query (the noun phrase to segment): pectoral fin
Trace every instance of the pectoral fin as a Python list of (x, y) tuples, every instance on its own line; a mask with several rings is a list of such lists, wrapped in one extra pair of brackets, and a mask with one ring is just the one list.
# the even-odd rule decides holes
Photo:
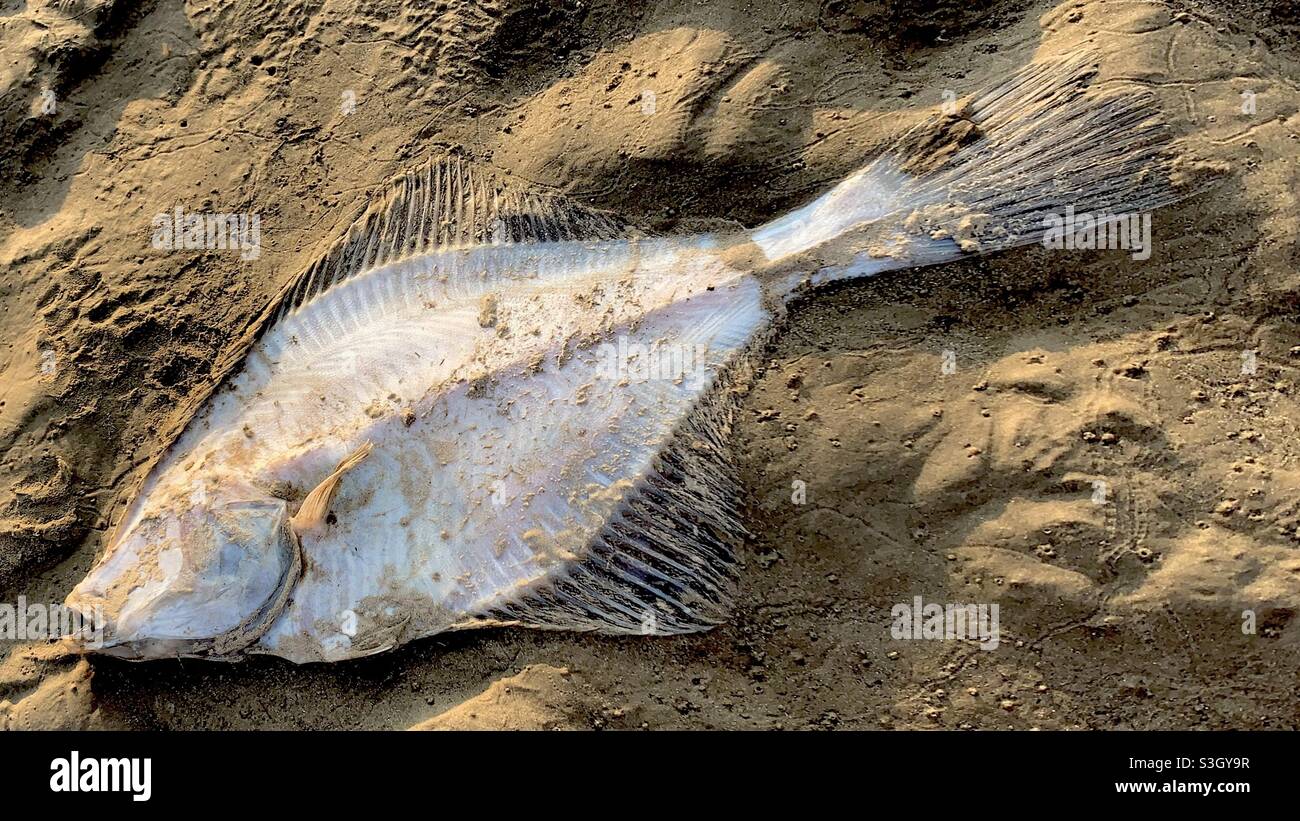
[(343, 459), (332, 473), (309, 493), (303, 501), (298, 511), (290, 520), (290, 525), (297, 535), (323, 526), (333, 498), (344, 475), (362, 461), (372, 452), (373, 444), (367, 442)]

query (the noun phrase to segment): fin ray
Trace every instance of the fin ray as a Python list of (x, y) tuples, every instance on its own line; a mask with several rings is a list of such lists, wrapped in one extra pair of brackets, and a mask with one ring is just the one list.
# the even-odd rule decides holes
[(741, 490), (721, 439), (734, 411), (728, 391), (714, 387), (695, 409), (656, 460), (654, 470), (637, 485), (589, 545), (588, 554), (561, 575), (456, 626), (461, 628), (499, 624), (620, 634), (664, 635), (697, 632), (717, 625), (726, 619), (738, 581), (737, 549), (747, 532), (733, 503)]
[(1044, 237), (1048, 218), (1067, 209), (1108, 215), (1149, 211), (1192, 195), (1214, 181), (1192, 176), (1174, 144), (1172, 130), (1162, 117), (1151, 91), (1102, 92), (1087, 88), (1097, 71), (1098, 53), (1087, 50), (1068, 58), (1031, 64), (994, 88), (973, 97), (955, 113), (935, 114), (902, 134), (882, 155), (812, 203), (756, 229), (752, 237), (773, 263), (794, 261), (806, 252), (816, 257), (814, 284), (897, 269), (929, 265), (1033, 243)]
[[(509, 226), (507, 244), (546, 242), (557, 238), (593, 240), (635, 237), (638, 233), (609, 214), (577, 204), (562, 195), (546, 191), (538, 191), (451, 154), (428, 161), (424, 165), (392, 179), (383, 195), (355, 220), (347, 232), (278, 301), (277, 318), (305, 304), (321, 294), (363, 272), (424, 252), (496, 243), (498, 225)], [(317, 269), (327, 272), (326, 277), (312, 275)], [(571, 232), (564, 226), (579, 227)]]

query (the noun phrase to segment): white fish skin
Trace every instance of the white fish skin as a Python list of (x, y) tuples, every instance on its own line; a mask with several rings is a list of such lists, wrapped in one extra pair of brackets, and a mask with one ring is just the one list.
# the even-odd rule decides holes
[[(621, 500), (625, 482), (644, 475), (679, 421), (769, 317), (756, 277), (726, 267), (709, 237), (690, 239), (496, 246), (435, 253), (379, 268), (336, 287), (279, 322), (249, 353), (243, 371), (202, 412), (158, 467), (122, 524), (128, 538), (72, 594), (77, 605), (116, 614), (111, 631), (130, 640), (134, 654), (166, 654), (235, 628), (283, 570), (285, 550), (259, 551), (247, 547), (265, 536), (260, 530), (245, 540), (198, 534), (185, 523), (201, 497), (212, 511), (257, 501), (269, 531), (288, 509), (272, 493), (286, 486), (309, 489), (349, 452), (370, 441), (374, 453), (348, 475), (333, 503), (334, 525), (301, 538), (306, 568), (285, 611), (257, 647), (298, 661), (335, 659), (379, 651), (408, 638), (444, 631), (545, 579), (589, 542)], [(692, 366), (678, 377), (628, 381), (606, 371), (607, 351), (594, 338), (688, 350)], [(210, 597), (206, 609), (190, 606), (199, 583), (244, 591), (242, 599)], [(479, 323), (483, 296), (495, 293), (497, 318), (486, 327)], [(159, 523), (183, 525), (172, 534), (157, 532)]]
[[(706, 628), (724, 619), (735, 574), (727, 539), (741, 533), (725, 465), (726, 390), (743, 382), (749, 353), (761, 346), (799, 286), (958, 258), (966, 251), (951, 240), (961, 216), (977, 215), (987, 229), (978, 251), (1033, 242), (1042, 214), (1065, 204), (1097, 210), (1149, 209), (1178, 198), (1168, 181), (1167, 141), (1149, 125), (1149, 99), (1083, 99), (1073, 91), (1091, 65), (1088, 57), (1026, 71), (971, 106), (986, 136), (937, 170), (916, 177), (903, 172), (903, 157), (884, 156), (812, 203), (745, 236), (621, 239), (609, 219), (529, 192), (510, 201), (468, 170), (444, 163), (405, 181), (400, 198), (357, 225), (341, 251), (300, 278), (277, 316), (148, 474), (100, 561), (69, 597), (71, 607), (107, 614), (105, 651), (133, 658), (271, 653), (299, 662), (336, 660), (375, 653), (438, 632), (492, 623), (632, 633), (673, 633)], [(349, 454), (368, 444), (371, 454), (343, 476), (324, 527), (302, 528), (291, 517), (306, 495)], [(638, 373), (623, 353), (640, 347), (668, 357), (670, 373)]]
[[(447, 630), (546, 580), (579, 556), (611, 516), (629, 482), (646, 475), (682, 417), (768, 318), (755, 277), (726, 268), (696, 240), (643, 242), (634, 260), (627, 242), (589, 249), (576, 245), (539, 249), (537, 254), (558, 257), (534, 287), (516, 288), (498, 296), (496, 325), (483, 329), (476, 321), (480, 301), (471, 294), (443, 304), (447, 322), (442, 339), (423, 340), (428, 325), (421, 306), (387, 313), (381, 302), (367, 308), (394, 330), (363, 348), (335, 338), (328, 345), (358, 352), (345, 371), (319, 373), (320, 384), (347, 381), (351, 395), (303, 409), (316, 415), (306, 428), (336, 427), (346, 413), (356, 428), (322, 455), (324, 468), (364, 440), (375, 443), (375, 453), (352, 474), (333, 506), (338, 521), (326, 531), (302, 539), (311, 571), (299, 583), (293, 605), (262, 640), (262, 648), (292, 658), (337, 658), (382, 650), (407, 638)], [(607, 370), (608, 347), (574, 345), (574, 336), (660, 345), (698, 357), (684, 373), (630, 382)], [(491, 384), (477, 390), (457, 374), (472, 378), (477, 367), (490, 374)], [(623, 613), (629, 632), (641, 624), (642, 612)], [(361, 410), (377, 402), (385, 411), (373, 420)], [(405, 404), (416, 417), (408, 428), (399, 413)], [(314, 318), (304, 317), (285, 325), (305, 330)], [(303, 477), (318, 475), (320, 467), (310, 466)]]

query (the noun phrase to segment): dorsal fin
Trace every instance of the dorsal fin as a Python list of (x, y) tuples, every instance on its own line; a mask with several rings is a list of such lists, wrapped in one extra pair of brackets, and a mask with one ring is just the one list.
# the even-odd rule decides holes
[[(268, 329), (284, 316), (337, 284), (375, 267), (420, 254), (475, 245), (632, 238), (640, 233), (612, 214), (575, 203), (560, 194), (499, 174), (451, 152), (431, 159), (404, 174), (392, 178), (327, 251), (283, 285), (272, 301), (246, 324), (233, 344), (214, 361), (210, 380), (182, 403), (160, 431), (161, 446), (145, 460), (127, 498), (134, 499), (156, 466), (208, 400), (239, 371), (248, 353)], [(106, 545), (116, 542), (116, 526)]]
[(609, 213), (579, 205), (558, 194), (518, 182), (449, 153), (391, 180), (385, 192), (353, 222), (347, 233), (305, 271), (280, 305), (280, 316), (294, 310), (335, 285), (365, 271), (409, 257), (441, 250), (489, 244), (509, 244), (612, 239), (633, 236), (636, 232)]

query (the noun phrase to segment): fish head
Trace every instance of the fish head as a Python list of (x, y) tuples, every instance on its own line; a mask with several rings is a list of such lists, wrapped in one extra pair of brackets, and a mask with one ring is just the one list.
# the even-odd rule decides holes
[(245, 486), (219, 495), (174, 493), (155, 487), (154, 492), (136, 502), (114, 535), (106, 553), (69, 596), (66, 604), (96, 628), (80, 642), (88, 649), (136, 659), (219, 654), (234, 636), (252, 631), (277, 615), (268, 609), (294, 583), (300, 567), (297, 537), (291, 532), (286, 502)]

